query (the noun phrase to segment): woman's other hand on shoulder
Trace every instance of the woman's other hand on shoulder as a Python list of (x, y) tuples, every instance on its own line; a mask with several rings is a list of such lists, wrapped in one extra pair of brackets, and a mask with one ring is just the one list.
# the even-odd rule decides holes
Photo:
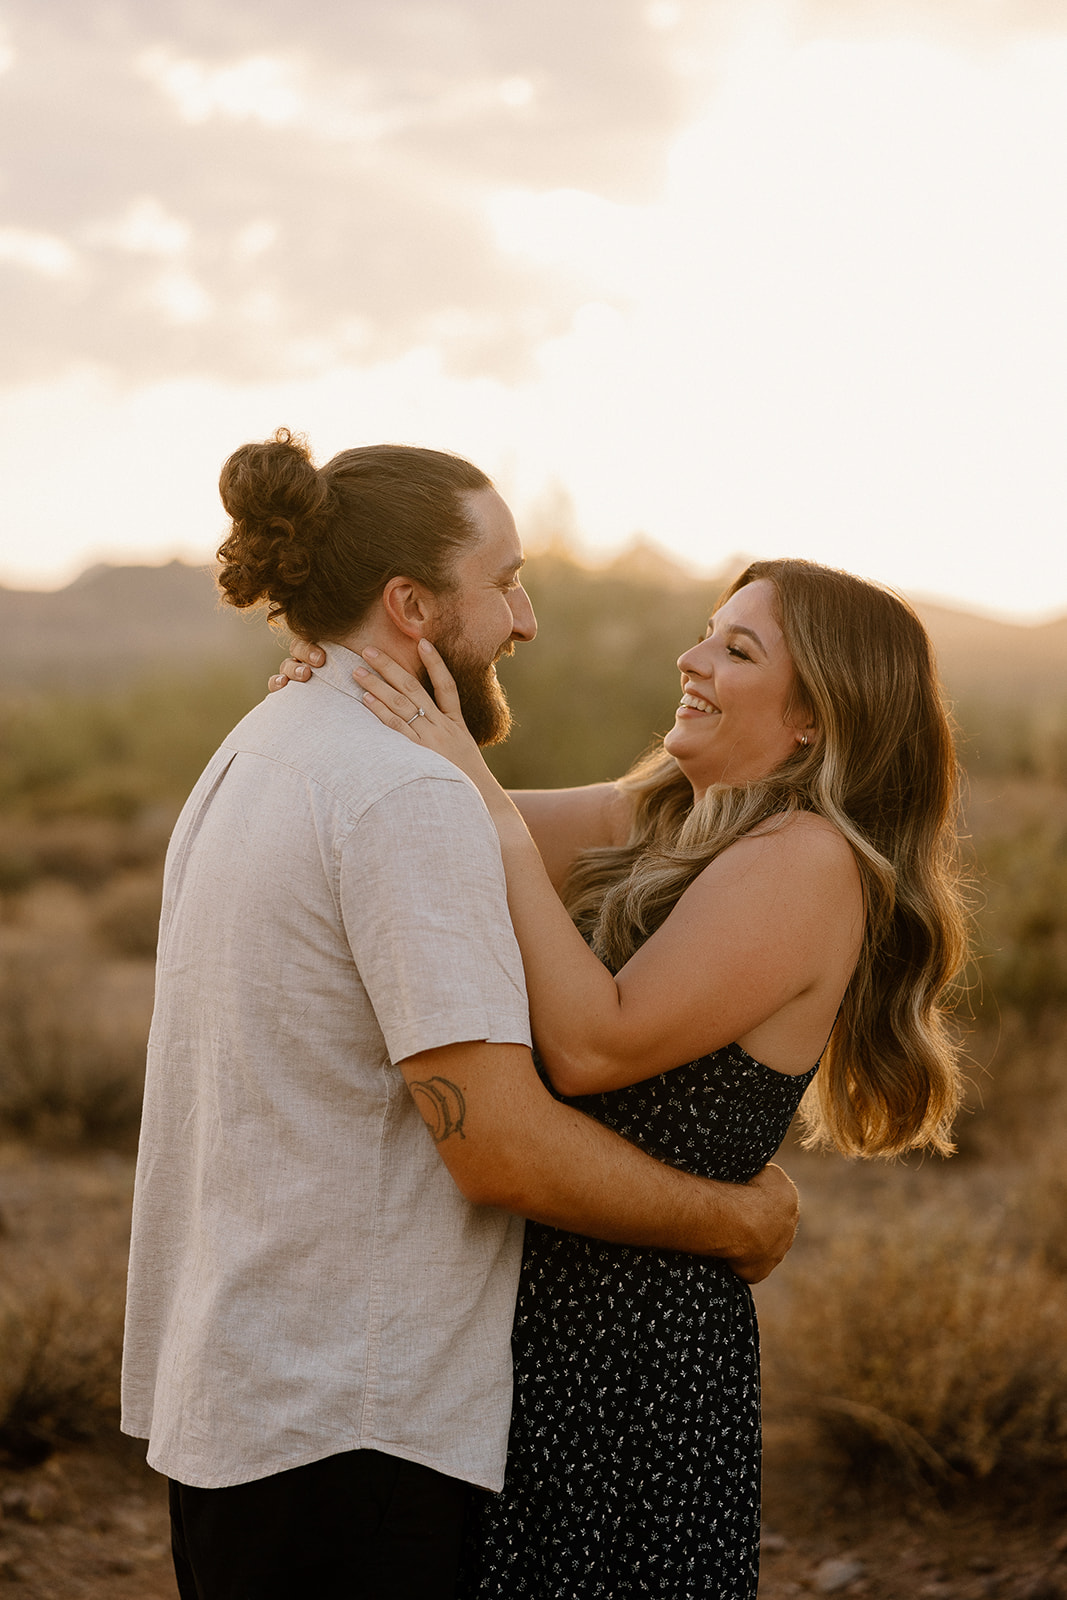
[(268, 692), (273, 692), (285, 688), (290, 681), (303, 682), (309, 681), (312, 675), (312, 668), (322, 667), (326, 661), (325, 651), (317, 644), (297, 638), (290, 642), (290, 655), (280, 665), (278, 673), (268, 678)]

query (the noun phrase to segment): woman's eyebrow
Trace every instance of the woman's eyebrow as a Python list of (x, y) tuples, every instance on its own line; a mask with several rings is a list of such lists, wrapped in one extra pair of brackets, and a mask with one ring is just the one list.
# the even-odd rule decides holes
[(729, 623), (726, 628), (727, 634), (741, 634), (753, 640), (758, 647), (764, 654), (768, 653), (766, 647), (758, 634), (750, 628), (744, 625), (736, 623)]

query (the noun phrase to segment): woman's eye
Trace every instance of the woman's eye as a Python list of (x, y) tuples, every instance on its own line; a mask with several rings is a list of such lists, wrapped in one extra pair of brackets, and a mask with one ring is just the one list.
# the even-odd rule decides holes
[(735, 658), (747, 661), (751, 659), (747, 653), (738, 647), (731, 645), (727, 647), (728, 653)]

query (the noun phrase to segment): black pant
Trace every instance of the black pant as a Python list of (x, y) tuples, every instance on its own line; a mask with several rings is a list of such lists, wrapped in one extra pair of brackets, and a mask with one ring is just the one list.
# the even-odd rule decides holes
[(170, 1481), (172, 1549), (181, 1600), (453, 1600), (468, 1485), (426, 1467), (370, 1450), (351, 1451), (242, 1485), (205, 1490)]

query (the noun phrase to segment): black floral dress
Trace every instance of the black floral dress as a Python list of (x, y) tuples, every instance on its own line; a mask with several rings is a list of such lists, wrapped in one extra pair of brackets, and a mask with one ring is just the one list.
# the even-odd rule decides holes
[[(759, 1347), (753, 1303), (749, 1288), (722, 1262), (678, 1253), (612, 1244), (530, 1223), (527, 1232), (513, 1340), (516, 1386), (505, 1490), (499, 1495), (476, 1493), (459, 1591), (461, 1599), (612, 1600), (656, 1595), (666, 1600), (751, 1600), (757, 1591), (760, 1482)], [(745, 1182), (774, 1155), (816, 1069), (797, 1077), (776, 1073), (733, 1044), (697, 1061), (623, 1089), (572, 1102), (670, 1165), (708, 1177)]]

